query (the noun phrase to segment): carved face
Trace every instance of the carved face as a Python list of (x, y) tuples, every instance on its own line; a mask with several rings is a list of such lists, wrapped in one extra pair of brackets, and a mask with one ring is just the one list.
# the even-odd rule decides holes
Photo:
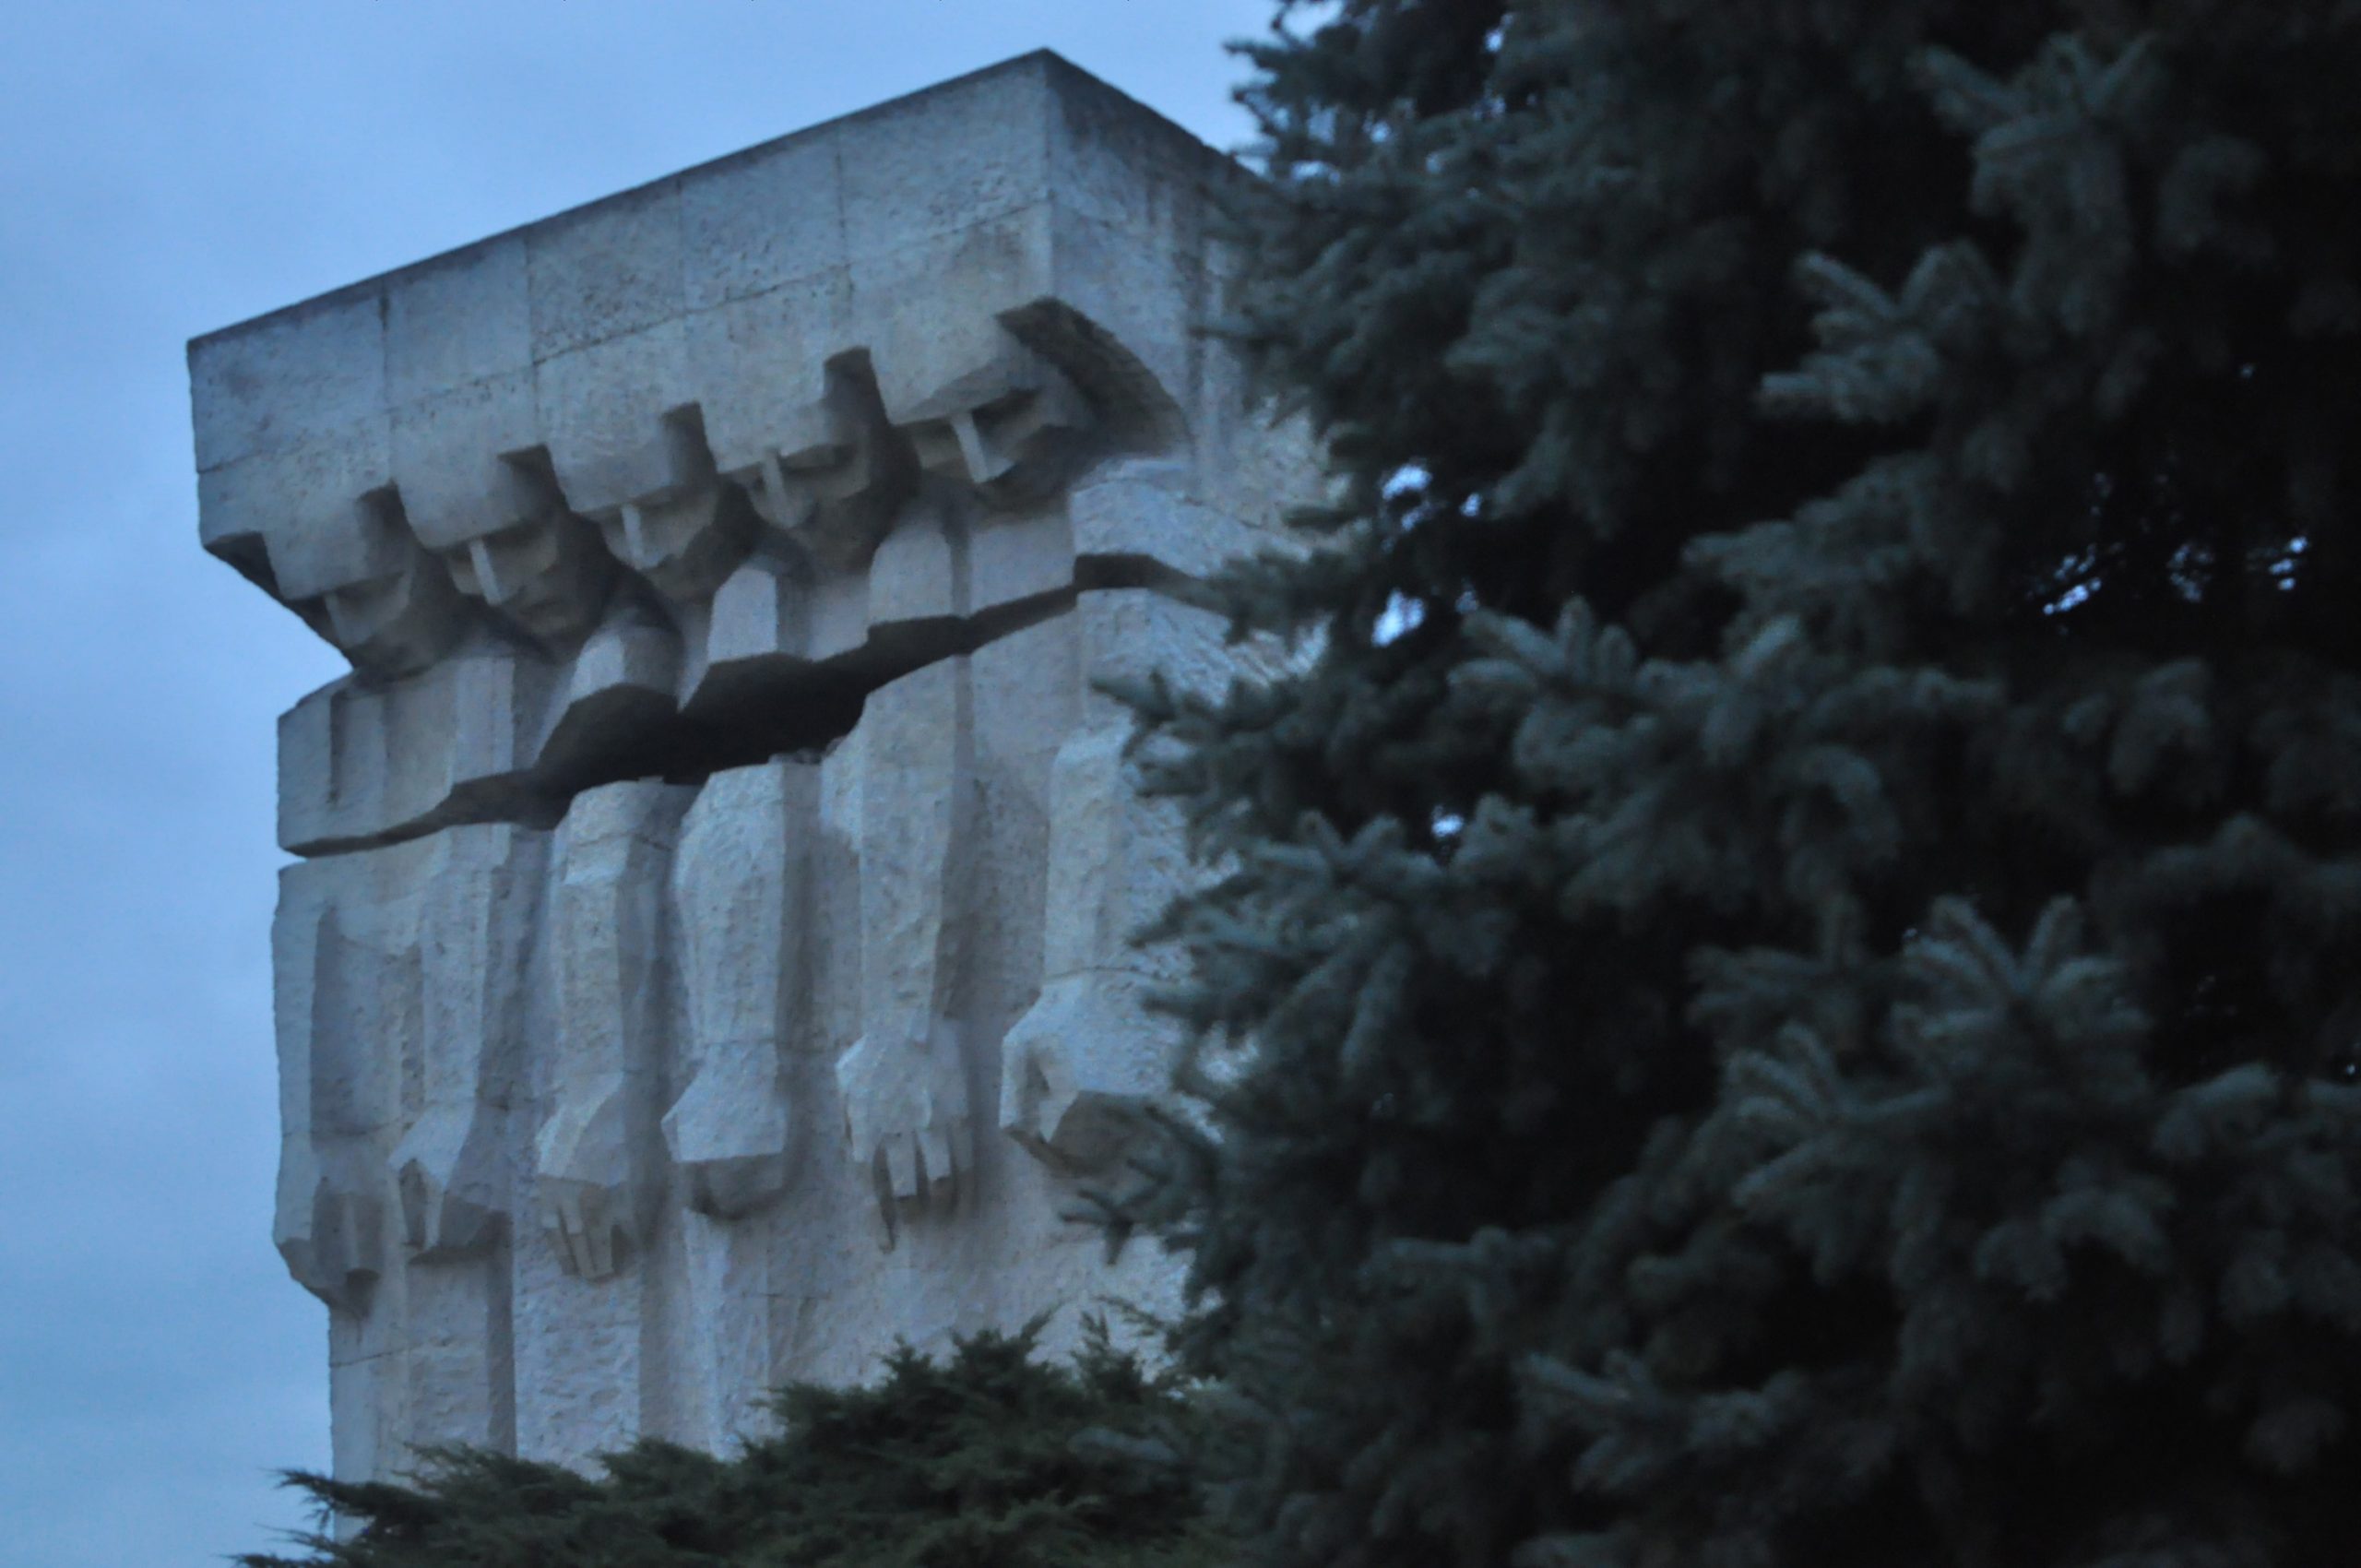
[(611, 584), (612, 564), (586, 519), (556, 512), (466, 540), (441, 552), (457, 590), (487, 605), (547, 649), (559, 650), (576, 642), (597, 624)]
[(718, 481), (682, 497), (643, 505), (626, 504), (614, 518), (602, 524), (602, 532), (611, 551), (665, 597), (679, 603), (709, 597), (751, 551), (760, 522), (737, 485)]
[(921, 468), (974, 485), (988, 505), (1017, 505), (1047, 496), (1067, 482), (1084, 457), (1093, 419), (1079, 394), (1063, 377), (1042, 366), (1038, 385), (1008, 390), (975, 406), (956, 409), (941, 418), (915, 422), (908, 431)]
[(403, 522), (398, 499), (389, 489), (362, 495), (350, 508), (269, 540), (269, 557), (279, 593), (321, 636), (344, 653), (360, 671), (384, 679), (407, 675), (429, 666), (446, 651), (463, 629), (466, 612), (449, 583), (410, 536)]
[(312, 603), (312, 613), (325, 618), (322, 634), (350, 659), (357, 668), (384, 676), (408, 675), (429, 667), (448, 648), (459, 630), (463, 612), (451, 585), (422, 552), (408, 552), (392, 573), (332, 588)]

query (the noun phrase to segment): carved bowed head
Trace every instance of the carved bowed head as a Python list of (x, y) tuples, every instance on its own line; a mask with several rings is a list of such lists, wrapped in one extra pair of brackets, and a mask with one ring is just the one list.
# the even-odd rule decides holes
[(568, 508), (544, 452), (536, 448), (501, 455), (494, 469), (496, 480), (485, 507), (421, 526), (418, 537), (440, 560), (457, 591), (547, 653), (569, 652), (599, 624), (615, 582), (614, 563), (602, 547), (596, 528)]
[(397, 493), (387, 485), (354, 499), (339, 527), (272, 541), (267, 555), (276, 591), (310, 626), (362, 671), (389, 677), (415, 672), (435, 663), (452, 647), (465, 626), (466, 612), (448, 576), (416, 543), (406, 524)]

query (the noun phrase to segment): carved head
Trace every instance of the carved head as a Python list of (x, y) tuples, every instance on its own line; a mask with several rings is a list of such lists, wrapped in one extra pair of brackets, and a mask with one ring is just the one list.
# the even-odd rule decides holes
[(1087, 401), (1073, 382), (1047, 359), (1003, 335), (995, 337), (981, 356), (936, 384), (911, 383), (887, 400), (888, 413), (910, 440), (921, 469), (955, 482), (972, 486), (988, 506), (1015, 506), (1039, 500), (1065, 485), (1090, 454), (1097, 422)]
[(854, 350), (828, 361), (821, 393), (815, 399), (771, 410), (765, 422), (742, 429), (730, 452), (733, 470), (757, 518), (826, 573), (858, 572), (915, 489), (918, 470), (907, 442), (887, 422), (866, 352)]
[(550, 652), (570, 649), (595, 627), (606, 604), (613, 576), (613, 563), (603, 549), (591, 524), (560, 507), (445, 545), (439, 552), (458, 592), (479, 601)]
[(465, 612), (450, 584), (408, 532), (397, 494), (387, 486), (360, 496), (345, 512), (338, 528), (311, 529), (269, 540), (269, 558), (279, 593), (323, 638), (342, 651), (361, 672), (384, 679), (403, 676), (428, 667), (450, 648), (464, 626)]
[(678, 496), (638, 504), (625, 504), (599, 527), (611, 552), (669, 600), (678, 603), (709, 598), (752, 551), (761, 523), (738, 485), (714, 479)]
[(485, 477), (411, 517), (418, 538), (440, 560), (457, 593), (484, 605), (494, 616), (553, 656), (568, 653), (598, 624), (606, 606), (616, 571), (592, 524), (574, 514), (558, 487), (545, 451), (537, 447), (500, 454)]

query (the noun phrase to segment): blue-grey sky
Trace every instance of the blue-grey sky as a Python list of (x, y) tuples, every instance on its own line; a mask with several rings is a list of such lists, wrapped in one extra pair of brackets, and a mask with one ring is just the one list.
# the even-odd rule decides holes
[(184, 351), (187, 338), (671, 171), (1039, 46), (1051, 47), (1220, 146), (1238, 146), (1250, 128), (1227, 96), (1241, 69), (1220, 43), (1268, 25), (1268, 0), (19, 0), (0, 7), (0, 1522), (6, 1568), (168, 1568), (268, 1546), (300, 1516), (271, 1472), (326, 1464), (325, 1313), (286, 1278), (267, 1238), (277, 1136), (267, 968), (275, 716), (341, 666), (291, 618), (197, 549)]

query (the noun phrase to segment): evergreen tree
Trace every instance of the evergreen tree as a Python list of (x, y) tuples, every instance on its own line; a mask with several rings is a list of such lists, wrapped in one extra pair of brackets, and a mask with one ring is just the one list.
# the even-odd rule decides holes
[(1034, 1358), (1040, 1320), (1015, 1335), (966, 1338), (940, 1363), (905, 1347), (888, 1359), (883, 1378), (865, 1389), (793, 1385), (776, 1397), (781, 1430), (725, 1458), (650, 1439), (604, 1459), (599, 1476), (473, 1449), (436, 1453), (412, 1480), (351, 1483), (307, 1474), (289, 1479), (356, 1527), (348, 1538), (305, 1538), (303, 1557), (247, 1555), (244, 1568), (1214, 1568), (1226, 1548), (1205, 1523), (1180, 1448), (1194, 1418), (1174, 1378), (1148, 1373), (1096, 1331), (1069, 1367)]
[(1227, 1391), (1216, 1473), (1259, 1562), (1733, 1568), (1907, 1563), (2114, 1568), (2329, 1563), (2361, 1541), (2361, 600), (2349, 443), (2361, 417), (2361, 8), (2344, 0), (1341, 0), (1248, 50), (1273, 180), (1235, 214), (1252, 262), (1237, 331), (1334, 445), (1341, 497), (1299, 520), (1318, 548), (1234, 570), (1216, 587), (1241, 630), (1299, 638), (1306, 667), (1204, 703), (1138, 689), (1151, 787), (1181, 800), (1221, 880), (1168, 917), (1192, 966), (1169, 1004), (1192, 1026), (1203, 1124), (1180, 1119), (1112, 1211), (1188, 1253), (1197, 1303), (1178, 1348)]

